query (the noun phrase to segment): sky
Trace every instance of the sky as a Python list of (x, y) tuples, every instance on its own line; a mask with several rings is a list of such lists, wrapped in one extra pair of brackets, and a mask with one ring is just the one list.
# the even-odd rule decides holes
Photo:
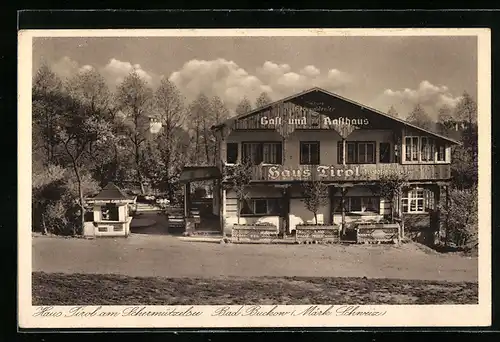
[(188, 101), (193, 101), (201, 92), (208, 96), (219, 96), (231, 111), (245, 96), (253, 103), (261, 92), (266, 91), (274, 101), (313, 87), (320, 87), (368, 106), (386, 112), (393, 105), (401, 117), (405, 117), (418, 102), (432, 117), (436, 118), (438, 109), (444, 105), (455, 107), (464, 91), (477, 98), (477, 38), (464, 36), (458, 37), (435, 36), (353, 37), (336, 36), (302, 37), (241, 37), (108, 37), (102, 38), (67, 37), (33, 38), (33, 73), (45, 62), (62, 78), (70, 77), (90, 66), (100, 71), (113, 90), (133, 68), (154, 89), (163, 77), (175, 83)]

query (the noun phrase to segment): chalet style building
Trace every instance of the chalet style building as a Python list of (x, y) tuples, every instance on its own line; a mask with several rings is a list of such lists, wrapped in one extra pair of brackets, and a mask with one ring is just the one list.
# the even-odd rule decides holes
[[(187, 184), (187, 190), (191, 181), (215, 178), (213, 213), (220, 217), (221, 229), (227, 231), (238, 221), (237, 208), (240, 207), (239, 224), (268, 223), (284, 234), (292, 234), (298, 225), (313, 222), (313, 214), (304, 205), (301, 183), (319, 179), (328, 187), (328, 204), (322, 207), (317, 216), (318, 223), (339, 225), (343, 227), (365, 220), (379, 222), (393, 217), (416, 216), (428, 227), (432, 222), (433, 213), (437, 211), (440, 198), (445, 196), (450, 179), (451, 146), (458, 142), (319, 88), (313, 88), (230, 119), (213, 128), (217, 138), (218, 150), (218, 159), (213, 167), (187, 167), (181, 176), (181, 181)], [(244, 162), (249, 163), (252, 180), (248, 188), (248, 197), (239, 207), (236, 192), (226, 185), (224, 176), (230, 168)], [(381, 177), (393, 174), (405, 175), (405, 187), (402, 194), (392, 201), (386, 198), (381, 198), (377, 190)], [(189, 200), (186, 195), (186, 209)]]

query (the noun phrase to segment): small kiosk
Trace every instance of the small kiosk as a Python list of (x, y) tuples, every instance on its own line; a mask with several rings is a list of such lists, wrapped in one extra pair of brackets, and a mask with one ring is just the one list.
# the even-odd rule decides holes
[(91, 237), (116, 236), (122, 236), (127, 237), (130, 233), (130, 223), (132, 219), (129, 215), (129, 205), (133, 205), (136, 201), (136, 197), (126, 196), (114, 183), (108, 183), (101, 191), (100, 193), (93, 197), (86, 200), (87, 204), (92, 207), (93, 215), (93, 222), (86, 222), (84, 229), (84, 236)]

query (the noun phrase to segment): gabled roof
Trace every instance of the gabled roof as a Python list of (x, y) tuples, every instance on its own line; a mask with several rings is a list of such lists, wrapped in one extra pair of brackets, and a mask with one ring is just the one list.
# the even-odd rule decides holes
[(363, 109), (392, 120), (406, 126), (425, 133), (450, 142), (454, 144), (460, 145), (460, 142), (445, 136), (420, 127), (408, 122), (405, 120), (395, 117), (383, 112), (346, 98), (323, 89), (318, 87), (315, 87), (301, 92), (288, 97), (284, 98), (248, 112), (228, 119), (222, 123), (211, 128), (217, 130), (224, 126), (229, 125), (238, 120), (252, 116), (266, 109), (274, 106), (278, 104), (286, 102), (313, 92), (321, 92), (327, 95), (359, 107)]
[(129, 200), (133, 199), (132, 197), (128, 196), (121, 191), (114, 183), (110, 182), (95, 196), (91, 199), (96, 200)]

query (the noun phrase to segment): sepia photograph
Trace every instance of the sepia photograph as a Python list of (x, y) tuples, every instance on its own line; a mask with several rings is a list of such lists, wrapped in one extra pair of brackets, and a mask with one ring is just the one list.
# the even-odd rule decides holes
[[(25, 225), (19, 225), (20, 291), (25, 290), (26, 317), (44, 326), (99, 324), (114, 319), (111, 326), (149, 320), (147, 326), (244, 326), (247, 319), (252, 326), (353, 325), (368, 319), (375, 325), (409, 324), (413, 314), (415, 325), (431, 321), (459, 325), (489, 323), (489, 292), (491, 275), (487, 256), (490, 240), (489, 175), (490, 171), (489, 120), (489, 31), (476, 30), (372, 30), (345, 32), (335, 29), (319, 35), (315, 30), (249, 30), (201, 30), (129, 31), (25, 32), (20, 69), (20, 145), (24, 156), (20, 165), (22, 219)], [(472, 319), (467, 312), (481, 312)]]

